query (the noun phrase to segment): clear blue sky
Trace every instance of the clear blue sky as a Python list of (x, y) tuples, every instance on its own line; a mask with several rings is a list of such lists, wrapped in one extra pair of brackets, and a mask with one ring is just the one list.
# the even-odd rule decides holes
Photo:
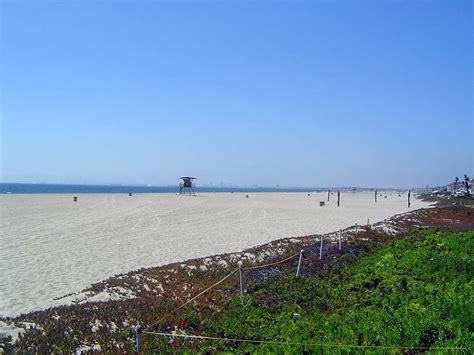
[(447, 183), (454, 175), (473, 174), (473, 11), (471, 1), (414, 1), (227, 2), (79, 1), (73, 2), (1, 1), (1, 180), (11, 182), (174, 184), (183, 173), (200, 177), (199, 183), (252, 184), (290, 186), (348, 186), (409, 187)]

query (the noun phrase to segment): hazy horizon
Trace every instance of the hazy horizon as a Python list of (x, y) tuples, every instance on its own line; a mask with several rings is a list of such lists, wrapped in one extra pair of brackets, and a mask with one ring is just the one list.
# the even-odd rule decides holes
[(70, 184), (173, 185), (181, 175), (199, 176), (198, 184), (303, 187), (345, 186), (409, 188), (447, 184), (457, 176), (474, 174), (474, 129), (472, 117), (472, 5), (471, 1), (436, 2), (139, 2), (1, 2), (1, 71), (0, 178), (2, 182)]
[[(427, 187), (436, 187), (445, 185), (448, 183), (437, 185), (431, 185), (404, 187), (394, 186), (381, 186), (377, 185), (371, 186), (340, 185), (328, 186), (315, 186), (306, 185), (308, 186), (273, 185), (268, 185), (250, 184), (244, 185), (228, 183), (197, 182), (195, 189), (199, 192), (199, 188), (203, 188), (207, 189), (211, 188), (228, 190), (233, 188), (240, 189), (276, 189), (289, 190), (293, 189), (298, 190), (312, 189), (324, 191), (328, 189), (338, 189), (345, 190), (349, 189), (370, 190), (376, 189), (385, 190), (414, 190), (423, 189)], [(124, 187), (139, 187), (162, 188), (178, 188), (179, 184), (179, 180), (174, 183), (153, 184), (153, 183), (148, 184), (106, 183), (97, 184), (95, 183), (70, 183), (66, 182), (62, 183), (54, 183), (41, 181), (33, 182), (22, 182), (0, 181), (0, 185), (32, 185), (73, 186)]]

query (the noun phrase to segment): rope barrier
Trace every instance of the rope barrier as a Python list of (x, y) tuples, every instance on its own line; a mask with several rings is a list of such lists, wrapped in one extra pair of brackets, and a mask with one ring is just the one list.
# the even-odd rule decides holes
[[(184, 303), (176, 309), (162, 317), (157, 321), (152, 324), (143, 330), (143, 333), (150, 333), (146, 331), (158, 324), (163, 320), (170, 316), (172, 314), (178, 311), (199, 297), (224, 281), (240, 269), (235, 269), (230, 273), (220, 280), (207, 288), (189, 300)], [(261, 265), (251, 267), (243, 268), (243, 270), (251, 270), (270, 266), (282, 263), (291, 259), (299, 255), (299, 251), (298, 253), (291, 256), (285, 259), (272, 263)]]
[[(146, 328), (143, 331), (144, 334), (151, 334), (169, 336), (184, 336), (182, 335), (174, 335), (166, 333), (152, 332), (148, 332), (148, 330), (160, 323), (162, 321), (178, 311), (195, 300), (199, 297), (220, 284), (235, 273), (239, 271), (239, 269), (235, 269), (223, 278), (207, 288), (198, 294), (181, 305), (173, 311), (168, 313)], [(267, 267), (283, 263), (296, 257), (300, 255), (300, 252), (299, 252), (281, 260), (271, 263), (242, 268), (245, 271), (258, 269)], [(185, 337), (209, 339), (231, 341), (249, 342), (264, 343), (264, 342), (269, 343), (266, 341), (249, 340), (241, 339), (233, 339), (223, 338), (207, 337), (187, 335)], [(290, 345), (304, 345), (306, 344), (292, 343), (283, 343)], [(275, 342), (271, 341), (269, 342), (277, 344), (282, 342)], [(320, 344), (317, 346), (328, 346), (326, 345)], [(350, 230), (351, 226), (345, 229)]]
[[(240, 269), (235, 269), (230, 273), (220, 280), (207, 288), (195, 296), (184, 303), (173, 311), (160, 318), (160, 319), (149, 326), (143, 330), (143, 333), (150, 333), (146, 330), (148, 330), (158, 324), (163, 320), (170, 316), (172, 314), (178, 311), (199, 297), (224, 281)], [(282, 263), (291, 259), (299, 255), (299, 251), (298, 253), (291, 256), (285, 259), (272, 263), (261, 265), (251, 267), (243, 268), (243, 270), (251, 270), (270, 266)]]
[(302, 346), (322, 347), (345, 348), (361, 348), (368, 349), (372, 348), (383, 349), (417, 350), (467, 350), (462, 347), (421, 347), (391, 346), (365, 345), (332, 344), (328, 343), (306, 343), (290, 342), (266, 340), (243, 339), (235, 338), (227, 338), (208, 336), (204, 336), (180, 334), (174, 334), (158, 332), (144, 332), (145, 334), (173, 337), (191, 338), (195, 339), (214, 340), (230, 342), (252, 343), (263, 344), (285, 345)]
[(178, 311), (199, 297), (224, 281), (238, 271), (238, 269), (235, 269), (230, 273), (220, 280), (207, 288), (195, 296), (184, 303), (176, 309), (162, 317), (157, 321), (151, 325), (146, 328), (145, 328), (143, 332), (145, 332), (149, 329), (156, 325), (168, 317), (172, 314)]
[(271, 266), (282, 263), (291, 259), (297, 256), (299, 256), (300, 252), (297, 253), (285, 259), (275, 262), (267, 264), (259, 265), (250, 267), (246, 267), (242, 269), (244, 270), (251, 270)]

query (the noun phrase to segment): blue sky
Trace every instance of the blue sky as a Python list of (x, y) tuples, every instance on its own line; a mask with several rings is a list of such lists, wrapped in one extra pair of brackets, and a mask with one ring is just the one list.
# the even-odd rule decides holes
[(1, 2), (1, 180), (7, 182), (174, 184), (183, 173), (198, 176), (201, 183), (279, 186), (354, 186), (409, 187), (447, 183), (454, 175), (473, 174), (473, 138), (472, 5), (470, 1), (398, 1), (274, 2), (268, 1), (174, 2), (132, 1), (20, 2)]

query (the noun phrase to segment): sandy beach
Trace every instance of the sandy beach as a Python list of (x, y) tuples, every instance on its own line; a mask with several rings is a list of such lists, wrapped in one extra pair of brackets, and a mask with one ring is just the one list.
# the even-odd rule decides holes
[[(217, 193), (199, 194), (194, 197), (171, 194), (134, 194), (131, 198), (126, 194), (80, 194), (75, 204), (71, 194), (0, 195), (0, 237), (2, 246), (0, 250), (0, 316), (11, 316), (60, 304), (53, 299), (79, 290), (113, 275), (144, 267), (156, 266), (178, 261), (220, 253), (233, 252), (281, 238), (329, 232), (358, 223), (377, 222), (396, 214), (408, 211), (406, 194), (383, 193), (375, 204), (373, 193), (341, 193), (341, 206), (337, 207), (335, 193), (323, 208), (319, 206), (319, 201), (327, 201), (327, 193), (264, 193), (251, 193), (247, 199), (244, 193)], [(429, 205), (412, 197), (411, 211)]]

